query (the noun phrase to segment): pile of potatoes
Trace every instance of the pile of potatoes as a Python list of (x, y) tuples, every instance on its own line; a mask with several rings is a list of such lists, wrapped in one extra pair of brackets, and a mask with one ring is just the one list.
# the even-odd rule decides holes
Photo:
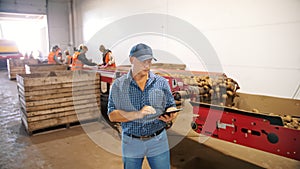
[(175, 74), (164, 72), (154, 72), (157, 74), (161, 76), (171, 76), (173, 77), (182, 79), (183, 83), (188, 86), (188, 87), (187, 91), (186, 91), (193, 101), (202, 102), (217, 105), (231, 107), (235, 106), (233, 100), (237, 95), (236, 91), (240, 88), (237, 82), (231, 78), (229, 78), (224, 74), (210, 75), (212, 76), (204, 75), (200, 76), (188, 74)]
[[(276, 116), (278, 116), (282, 118), (283, 122), (285, 128), (288, 128), (300, 130), (300, 118), (296, 118), (291, 116), (292, 115), (277, 115), (273, 113), (269, 113), (269, 115)], [(258, 113), (260, 112), (256, 109), (252, 109), (252, 112)]]
[(194, 101), (198, 101), (217, 105), (224, 106), (232, 107), (234, 103), (233, 102), (233, 98), (237, 96), (236, 92), (239, 88), (239, 86), (237, 82), (231, 78), (229, 78), (224, 75), (220, 76), (214, 76), (216, 77), (204, 76), (200, 77), (200, 76), (187, 77), (183, 78), (183, 80), (184, 84), (188, 85), (190, 90), (194, 95), (196, 100)]
[(293, 118), (292, 116), (288, 115), (280, 115), (283, 120), (284, 124), (284, 127), (289, 128), (297, 129), (300, 130), (300, 118)]

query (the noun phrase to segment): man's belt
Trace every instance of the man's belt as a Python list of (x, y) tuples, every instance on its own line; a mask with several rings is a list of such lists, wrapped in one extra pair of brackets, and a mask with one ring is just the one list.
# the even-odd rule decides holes
[(164, 128), (161, 129), (150, 135), (144, 136), (138, 136), (126, 133), (123, 133), (126, 135), (130, 137), (139, 139), (144, 140), (146, 140), (156, 136), (160, 134), (164, 131)]

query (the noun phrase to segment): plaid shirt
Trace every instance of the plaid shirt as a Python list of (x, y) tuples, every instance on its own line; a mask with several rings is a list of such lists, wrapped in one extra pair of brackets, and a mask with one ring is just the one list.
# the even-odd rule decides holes
[(115, 110), (122, 110), (126, 112), (137, 111), (141, 110), (145, 105), (152, 106), (156, 110), (156, 114), (146, 115), (144, 118), (122, 123), (122, 131), (128, 134), (139, 136), (145, 136), (150, 135), (163, 128), (166, 126), (165, 122), (158, 119), (158, 116), (164, 112), (167, 108), (176, 106), (168, 83), (166, 79), (160, 76), (153, 74), (150, 70), (148, 79), (145, 86), (144, 91), (142, 91), (132, 77), (131, 70), (127, 74), (115, 80), (111, 88), (109, 96), (108, 107), (108, 114)]

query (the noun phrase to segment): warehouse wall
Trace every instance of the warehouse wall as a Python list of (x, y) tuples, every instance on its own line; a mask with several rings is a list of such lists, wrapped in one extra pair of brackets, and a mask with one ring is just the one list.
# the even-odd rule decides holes
[(72, 23), (71, 18), (72, 18), (72, 14), (70, 6), (71, 0), (47, 0), (47, 16), (48, 22), (49, 42), (49, 46), (51, 47), (55, 45), (59, 45), (62, 50), (68, 49), (71, 50), (73, 46), (72, 28), (71, 30), (70, 27)]
[(20, 13), (37, 14), (46, 14), (46, 0), (0, 0), (0, 12)]
[[(241, 87), (241, 92), (284, 97), (291, 98), (295, 93), (299, 86), (300, 78), (300, 52), (299, 48), (300, 40), (300, 1), (296, 0), (249, 0), (241, 1), (237, 0), (221, 1), (212, 0), (206, 1), (187, 0), (183, 1), (159, 0), (150, 1), (130, 0), (125, 1), (109, 0), (103, 0), (99, 1), (87, 0), (86, 1), (74, 0), (76, 8), (76, 25), (75, 34), (77, 38), (76, 43), (89, 43), (89, 41), (96, 33), (107, 25), (123, 17), (146, 12), (166, 14), (180, 18), (186, 21), (194, 26), (203, 33), (215, 50), (221, 63), (224, 72), (229, 76), (237, 80)], [(204, 66), (199, 64), (188, 54), (181, 57), (178, 61), (187, 64), (190, 69), (195, 70), (203, 70)], [(115, 46), (114, 54), (117, 58), (119, 64), (125, 62), (124, 60), (128, 55), (128, 50), (120, 49)], [(101, 43), (106, 40), (99, 38), (99, 42), (92, 47), (88, 54), (95, 60), (100, 62), (96, 48)], [(123, 48), (131, 46), (138, 38), (124, 44)], [(174, 43), (167, 40), (167, 44)], [(300, 99), (299, 94), (294, 97)], [(159, 48), (155, 43), (152, 44), (157, 48)], [(107, 47), (113, 47), (111, 43)], [(170, 57), (175, 54), (171, 54), (167, 57)], [(174, 50), (178, 49), (173, 47)]]

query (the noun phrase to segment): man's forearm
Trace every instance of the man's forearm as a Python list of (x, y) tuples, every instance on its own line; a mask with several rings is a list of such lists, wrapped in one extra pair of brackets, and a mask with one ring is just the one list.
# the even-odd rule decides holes
[(58, 56), (54, 56), (54, 59), (57, 64), (62, 64), (64, 63), (60, 62), (58, 58), (56, 57)]
[(125, 122), (132, 121), (137, 119), (142, 118), (142, 114), (139, 112), (134, 111), (132, 112), (127, 112), (120, 110), (116, 110), (112, 111), (109, 115), (109, 117), (110, 121), (115, 122)]
[(79, 55), (78, 58), (84, 65), (92, 66), (96, 66), (98, 64), (89, 61), (84, 55)]
[(85, 60), (81, 62), (84, 64), (90, 66), (96, 66), (98, 64), (91, 62), (87, 61), (89, 60)]

